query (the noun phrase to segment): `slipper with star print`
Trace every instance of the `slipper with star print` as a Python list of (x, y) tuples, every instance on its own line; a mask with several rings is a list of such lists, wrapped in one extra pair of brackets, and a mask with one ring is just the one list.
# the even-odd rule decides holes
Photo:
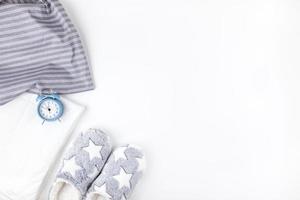
[(130, 196), (136, 185), (140, 179), (145, 169), (145, 157), (142, 151), (138, 147), (131, 145), (121, 147), (117, 148), (110, 157), (104, 167), (102, 172), (92, 185), (89, 190), (87, 194), (86, 200), (127, 200)]
[(95, 129), (91, 129), (86, 132), (81, 134), (78, 138), (65, 156), (63, 160), (55, 181), (49, 195), (49, 200), (82, 200), (86, 193), (88, 188), (97, 177), (99, 175), (111, 152), (111, 146), (110, 141), (108, 136), (100, 130)]

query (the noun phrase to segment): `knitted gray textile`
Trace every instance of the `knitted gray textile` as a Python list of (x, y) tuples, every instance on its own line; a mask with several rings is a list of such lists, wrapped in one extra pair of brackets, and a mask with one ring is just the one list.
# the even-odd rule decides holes
[[(91, 184), (100, 173), (111, 152), (111, 145), (108, 136), (100, 130), (90, 129), (86, 133), (82, 134), (75, 142), (70, 150), (65, 157), (59, 172), (58, 171), (57, 178), (71, 184), (72, 184), (80, 191), (81, 195), (85, 195), (88, 189)], [(67, 170), (72, 169), (69, 171)]]
[(91, 200), (97, 199), (98, 196), (105, 200), (124, 200), (129, 198), (133, 190), (140, 179), (142, 175), (145, 168), (145, 159), (144, 155), (141, 150), (137, 147), (130, 145), (125, 146), (117, 148), (114, 152), (110, 157), (105, 165), (102, 172), (92, 185), (87, 194), (86, 199)]
[(0, 0), (0, 106), (12, 100), (24, 92), (41, 93), (51, 93), (66, 94), (86, 91), (94, 88), (94, 84), (85, 52), (83, 48), (79, 34), (71, 21), (61, 3), (57, 0)]

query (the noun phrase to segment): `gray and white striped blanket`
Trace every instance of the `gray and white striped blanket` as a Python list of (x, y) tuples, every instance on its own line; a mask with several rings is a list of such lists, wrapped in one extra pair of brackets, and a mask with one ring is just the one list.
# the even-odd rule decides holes
[(95, 88), (88, 62), (79, 35), (71, 21), (68, 17), (65, 10), (62, 5), (58, 0), (0, 0), (0, 106), (12, 100), (19, 95), (25, 92), (39, 93), (42, 91), (46, 93), (53, 92), (60, 94), (66, 94), (87, 91)]

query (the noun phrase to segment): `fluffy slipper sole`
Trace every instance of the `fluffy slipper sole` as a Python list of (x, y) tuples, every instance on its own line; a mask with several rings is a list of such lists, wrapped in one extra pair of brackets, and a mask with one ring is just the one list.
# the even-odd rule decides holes
[(142, 151), (138, 147), (131, 145), (126, 146), (117, 148), (114, 152), (110, 157), (104, 167), (102, 172), (92, 185), (88, 192), (86, 196), (86, 200), (125, 200), (129, 198), (136, 185), (140, 179), (145, 169), (145, 157)]
[(62, 163), (61, 167), (57, 175), (56, 181), (54, 183), (49, 195), (49, 200), (82, 200), (92, 182), (93, 182), (100, 173), (111, 152), (111, 146), (109, 138), (106, 134), (99, 130), (95, 129), (91, 129), (86, 132), (80, 135), (80, 137), (76, 140), (71, 148), (65, 156)]

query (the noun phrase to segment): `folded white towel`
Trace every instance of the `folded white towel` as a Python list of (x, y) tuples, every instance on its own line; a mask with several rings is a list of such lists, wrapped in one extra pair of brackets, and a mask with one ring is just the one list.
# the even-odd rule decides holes
[(24, 94), (13, 101), (5, 105), (0, 107), (0, 121), (1, 125), (0, 138), (0, 157), (1, 161), (0, 170), (0, 200), (37, 200), (48, 172), (51, 166), (57, 158), (57, 155), (66, 143), (74, 127), (85, 108), (66, 99), (62, 98), (65, 108), (65, 112), (61, 119), (61, 122), (46, 122), (42, 125), (43, 120), (37, 115), (37, 108), (36, 95), (32, 94)]

